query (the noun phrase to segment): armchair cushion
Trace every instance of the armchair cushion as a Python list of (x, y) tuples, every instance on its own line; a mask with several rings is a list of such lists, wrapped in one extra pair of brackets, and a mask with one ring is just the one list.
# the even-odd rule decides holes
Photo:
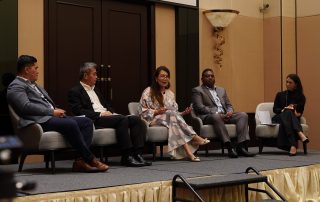
[(151, 126), (153, 127), (148, 127), (147, 132), (147, 141), (152, 142), (163, 142), (168, 140), (168, 129), (166, 127), (162, 126)]
[(115, 129), (111, 128), (105, 128), (101, 129), (95, 129), (93, 133), (92, 147), (93, 146), (105, 146), (110, 145), (117, 144), (116, 133), (115, 134)]
[(47, 131), (49, 132), (44, 132), (41, 137), (39, 144), (39, 150), (55, 150), (59, 149), (70, 148), (71, 147), (60, 133), (53, 131)]

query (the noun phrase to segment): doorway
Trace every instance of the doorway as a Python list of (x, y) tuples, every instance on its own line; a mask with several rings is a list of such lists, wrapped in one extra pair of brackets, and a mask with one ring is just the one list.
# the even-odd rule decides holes
[(123, 1), (91, 0), (92, 1), (80, 0), (52, 0), (46, 2), (46, 15), (47, 19), (46, 32), (46, 53), (45, 86), (48, 91), (58, 106), (65, 109), (70, 112), (67, 102), (67, 93), (70, 88), (79, 83), (79, 68), (82, 63), (90, 61), (97, 63), (101, 67), (97, 70), (104, 79), (100, 79), (99, 85), (104, 96), (108, 97), (117, 113), (128, 114), (127, 104), (132, 101), (138, 101), (144, 88), (149, 85), (150, 72), (152, 72), (149, 52), (152, 48), (150, 45), (150, 27), (154, 20), (150, 20), (149, 14), (151, 9), (151, 5), (140, 3), (130, 3)]

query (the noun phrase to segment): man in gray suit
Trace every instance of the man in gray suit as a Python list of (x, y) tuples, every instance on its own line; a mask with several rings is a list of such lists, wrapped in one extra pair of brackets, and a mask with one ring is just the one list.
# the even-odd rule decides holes
[[(192, 99), (193, 107), (195, 112), (202, 120), (204, 124), (212, 124), (214, 128), (215, 133), (221, 138), (225, 145), (228, 150), (228, 156), (231, 158), (236, 158), (240, 155), (248, 157), (254, 156), (254, 154), (250, 153), (246, 150), (246, 142), (250, 140), (248, 129), (248, 118), (247, 114), (243, 112), (239, 112), (235, 113), (231, 103), (224, 88), (215, 85), (215, 78), (213, 70), (209, 69), (205, 69), (202, 73), (202, 85), (197, 87), (192, 90)], [(229, 123), (236, 124), (237, 138), (237, 142), (236, 153), (233, 149), (230, 142), (230, 138), (226, 128), (225, 123)]]
[(65, 110), (57, 108), (54, 103), (45, 90), (37, 85), (36, 82), (38, 78), (38, 69), (36, 57), (25, 55), (23, 55), (18, 58), (17, 65), (17, 76), (14, 81), (12, 81), (8, 88), (7, 97), (8, 102), (19, 116), (21, 117), (18, 124), (21, 128), (29, 125), (33, 123), (39, 123), (44, 131), (56, 131), (62, 134), (64, 137), (72, 146), (76, 151), (79, 156), (73, 164), (73, 171), (78, 172), (103, 172), (107, 170), (108, 166), (97, 160), (89, 149), (89, 147), (92, 141), (93, 129), (93, 123), (89, 118), (83, 117), (67, 117), (65, 114)]

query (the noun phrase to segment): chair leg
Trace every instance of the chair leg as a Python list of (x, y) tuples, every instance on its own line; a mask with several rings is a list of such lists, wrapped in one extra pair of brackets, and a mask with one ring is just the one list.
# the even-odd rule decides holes
[(22, 153), (20, 157), (20, 161), (19, 165), (18, 172), (21, 172), (23, 167), (23, 165), (27, 155), (26, 153)]
[(156, 144), (154, 143), (152, 143), (152, 148), (153, 152), (152, 150), (153, 156), (153, 161), (155, 161), (156, 157)]
[(208, 145), (205, 145), (205, 155), (207, 158), (209, 153), (208, 149)]
[(259, 141), (259, 154), (262, 154), (263, 148), (263, 144), (261, 138)]
[(222, 141), (221, 144), (222, 155), (224, 155), (224, 143)]
[(101, 162), (103, 162), (104, 154), (104, 147), (103, 146), (99, 146), (99, 158)]
[(54, 151), (50, 151), (51, 164), (51, 168), (52, 174), (55, 174), (55, 158)]
[(163, 159), (163, 145), (161, 143), (160, 148), (160, 155), (162, 161)]
[(49, 162), (50, 158), (48, 154), (49, 153), (45, 153), (44, 155), (45, 167), (47, 170), (49, 167)]
[(103, 152), (104, 150), (104, 156), (103, 154), (104, 160), (104, 162), (107, 163), (108, 161), (108, 157), (106, 149), (108, 148), (104, 148)]

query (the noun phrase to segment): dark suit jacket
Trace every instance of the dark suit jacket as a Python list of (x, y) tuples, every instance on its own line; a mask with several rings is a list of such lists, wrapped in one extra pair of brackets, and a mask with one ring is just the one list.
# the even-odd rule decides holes
[[(218, 108), (210, 92), (206, 86), (202, 85), (192, 89), (192, 100), (193, 108), (196, 114), (203, 120), (204, 120), (206, 116), (210, 114), (214, 114), (218, 112)], [(216, 86), (216, 91), (219, 98), (223, 107), (226, 112), (233, 112), (233, 107), (228, 97), (225, 89), (221, 87)]]
[[(92, 106), (92, 103), (89, 96), (81, 84), (79, 82), (79, 84), (70, 89), (68, 93), (68, 102), (73, 114), (77, 116), (81, 115), (85, 115), (86, 117), (90, 118), (94, 121), (98, 119), (100, 115), (100, 113), (99, 112), (95, 112)], [(114, 112), (111, 106), (107, 101), (102, 95), (97, 88), (93, 88), (96, 93), (102, 105), (109, 111), (113, 113)]]
[[(20, 116), (20, 121), (19, 119), (18, 127), (24, 127), (33, 123), (43, 123), (49, 120), (53, 115), (53, 110), (48, 103), (44, 99), (39, 92), (38, 92), (28, 83), (30, 82), (18, 77), (8, 86), (7, 96), (8, 104), (10, 104), (18, 115)], [(37, 86), (45, 98), (54, 106), (54, 103), (45, 90), (41, 87)]]

